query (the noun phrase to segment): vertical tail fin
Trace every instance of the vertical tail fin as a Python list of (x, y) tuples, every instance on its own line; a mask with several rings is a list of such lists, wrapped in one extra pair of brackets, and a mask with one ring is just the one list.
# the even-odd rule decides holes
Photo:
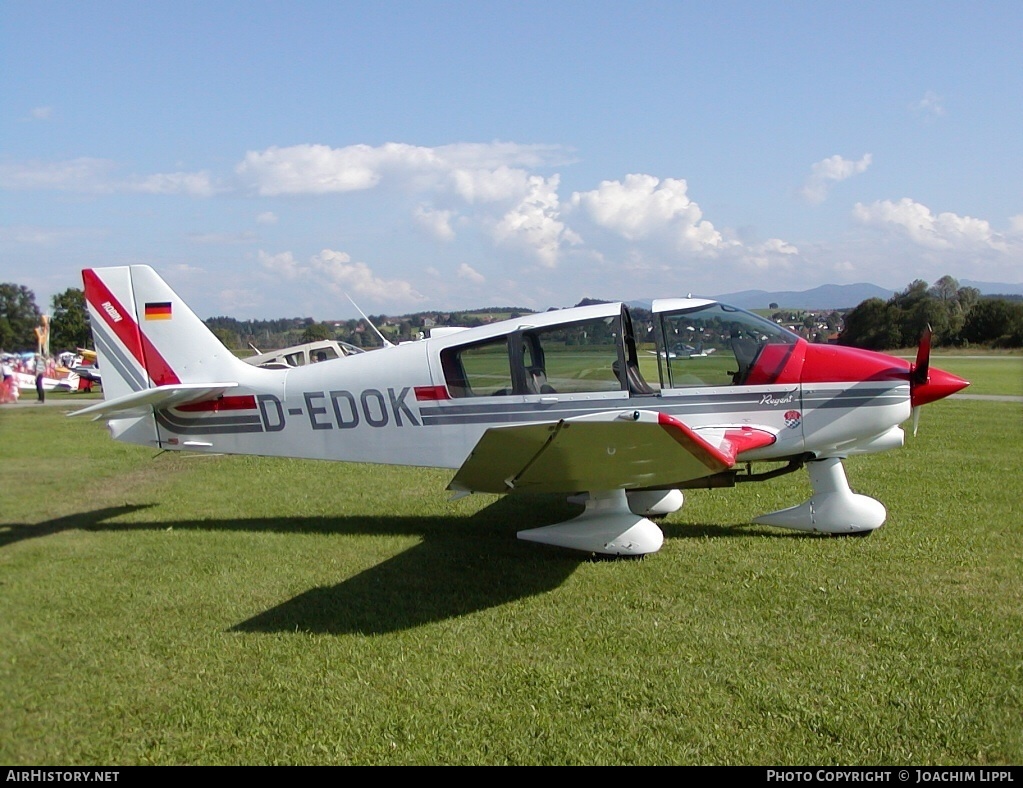
[(150, 266), (125, 266), (83, 270), (83, 278), (93, 334), (103, 376), (104, 398), (109, 400), (159, 386), (233, 379), (237, 377), (238, 365), (248, 367), (233, 355)]

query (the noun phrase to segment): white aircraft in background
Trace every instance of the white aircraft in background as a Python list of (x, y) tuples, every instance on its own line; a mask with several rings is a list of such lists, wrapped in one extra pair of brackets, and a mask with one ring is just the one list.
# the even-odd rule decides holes
[(646, 351), (652, 355), (656, 355), (662, 358), (670, 359), (687, 358), (701, 358), (706, 357), (715, 352), (716, 348), (704, 349), (702, 341), (695, 346), (682, 343), (675, 344), (666, 350), (656, 351)]
[[(650, 517), (680, 508), (683, 488), (730, 486), (807, 468), (813, 493), (805, 503), (755, 518), (754, 522), (801, 530), (840, 534), (869, 533), (883, 524), (887, 512), (880, 502), (850, 490), (842, 463), (843, 458), (902, 446), (902, 425), (917, 407), (949, 395), (969, 384), (954, 375), (929, 367), (929, 337), (922, 341), (915, 364), (886, 355), (852, 348), (812, 344), (766, 319), (712, 300), (693, 298), (654, 300), (659, 386), (651, 385), (640, 372), (630, 312), (623, 303), (597, 304), (532, 315), (315, 364), (285, 369), (262, 369), (238, 360), (150, 267), (134, 266), (84, 270), (85, 293), (104, 376), (104, 401), (76, 413), (107, 418), (114, 439), (165, 449), (451, 468), (455, 471), (448, 488), (458, 493), (567, 493), (586, 501), (583, 513), (568, 522), (518, 532), (519, 538), (601, 554), (636, 555), (658, 551), (664, 536)], [(696, 361), (666, 353), (667, 342), (691, 326), (715, 352)], [(752, 471), (760, 462), (773, 465), (759, 474)]]
[(346, 356), (365, 352), (363, 349), (350, 344), (333, 340), (318, 340), (312, 342), (304, 343), (264, 353), (255, 348), (256, 355), (242, 359), (248, 364), (267, 369), (286, 369), (341, 358)]

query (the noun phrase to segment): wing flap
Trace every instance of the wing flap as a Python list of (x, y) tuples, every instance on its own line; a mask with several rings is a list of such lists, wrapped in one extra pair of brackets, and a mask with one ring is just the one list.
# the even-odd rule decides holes
[[(486, 431), (448, 486), (451, 490), (505, 493), (513, 490), (535, 492), (570, 492), (586, 490), (665, 488), (725, 470), (734, 465), (737, 453), (750, 445), (734, 438), (738, 428), (705, 438), (677, 419), (652, 411), (631, 410), (598, 413), (548, 423), (491, 428)], [(764, 433), (772, 442), (775, 436)]]
[(158, 409), (173, 407), (202, 402), (217, 398), (229, 389), (239, 386), (237, 382), (172, 384), (135, 392), (110, 400), (106, 400), (69, 414), (73, 416), (91, 416), (94, 420), (105, 417), (125, 417), (147, 415)]

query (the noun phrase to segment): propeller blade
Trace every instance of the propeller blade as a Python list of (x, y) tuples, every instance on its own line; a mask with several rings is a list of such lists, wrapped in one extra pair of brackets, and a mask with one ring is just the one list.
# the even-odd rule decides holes
[(931, 346), (932, 330), (929, 325), (922, 335), (919, 343), (915, 363), (911, 373), (911, 382), (915, 384), (925, 384), (929, 376), (929, 361)]
[(917, 435), (920, 417), (921, 407), (919, 406), (914, 406), (912, 409), (912, 434), (915, 439)]
[(913, 409), (949, 396), (971, 384), (967, 381), (938, 368), (931, 372), (930, 367), (930, 355), (932, 339), (932, 331), (929, 325), (921, 337), (917, 352), (915, 363), (910, 364), (907, 375), (910, 386), (910, 401)]

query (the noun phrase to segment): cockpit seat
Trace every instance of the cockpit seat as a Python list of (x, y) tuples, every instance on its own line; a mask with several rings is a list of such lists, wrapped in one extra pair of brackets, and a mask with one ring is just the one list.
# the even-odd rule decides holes
[(541, 394), (556, 393), (555, 389), (547, 383), (545, 371), (539, 367), (531, 367), (527, 369), (526, 382), (529, 393), (536, 394)]

